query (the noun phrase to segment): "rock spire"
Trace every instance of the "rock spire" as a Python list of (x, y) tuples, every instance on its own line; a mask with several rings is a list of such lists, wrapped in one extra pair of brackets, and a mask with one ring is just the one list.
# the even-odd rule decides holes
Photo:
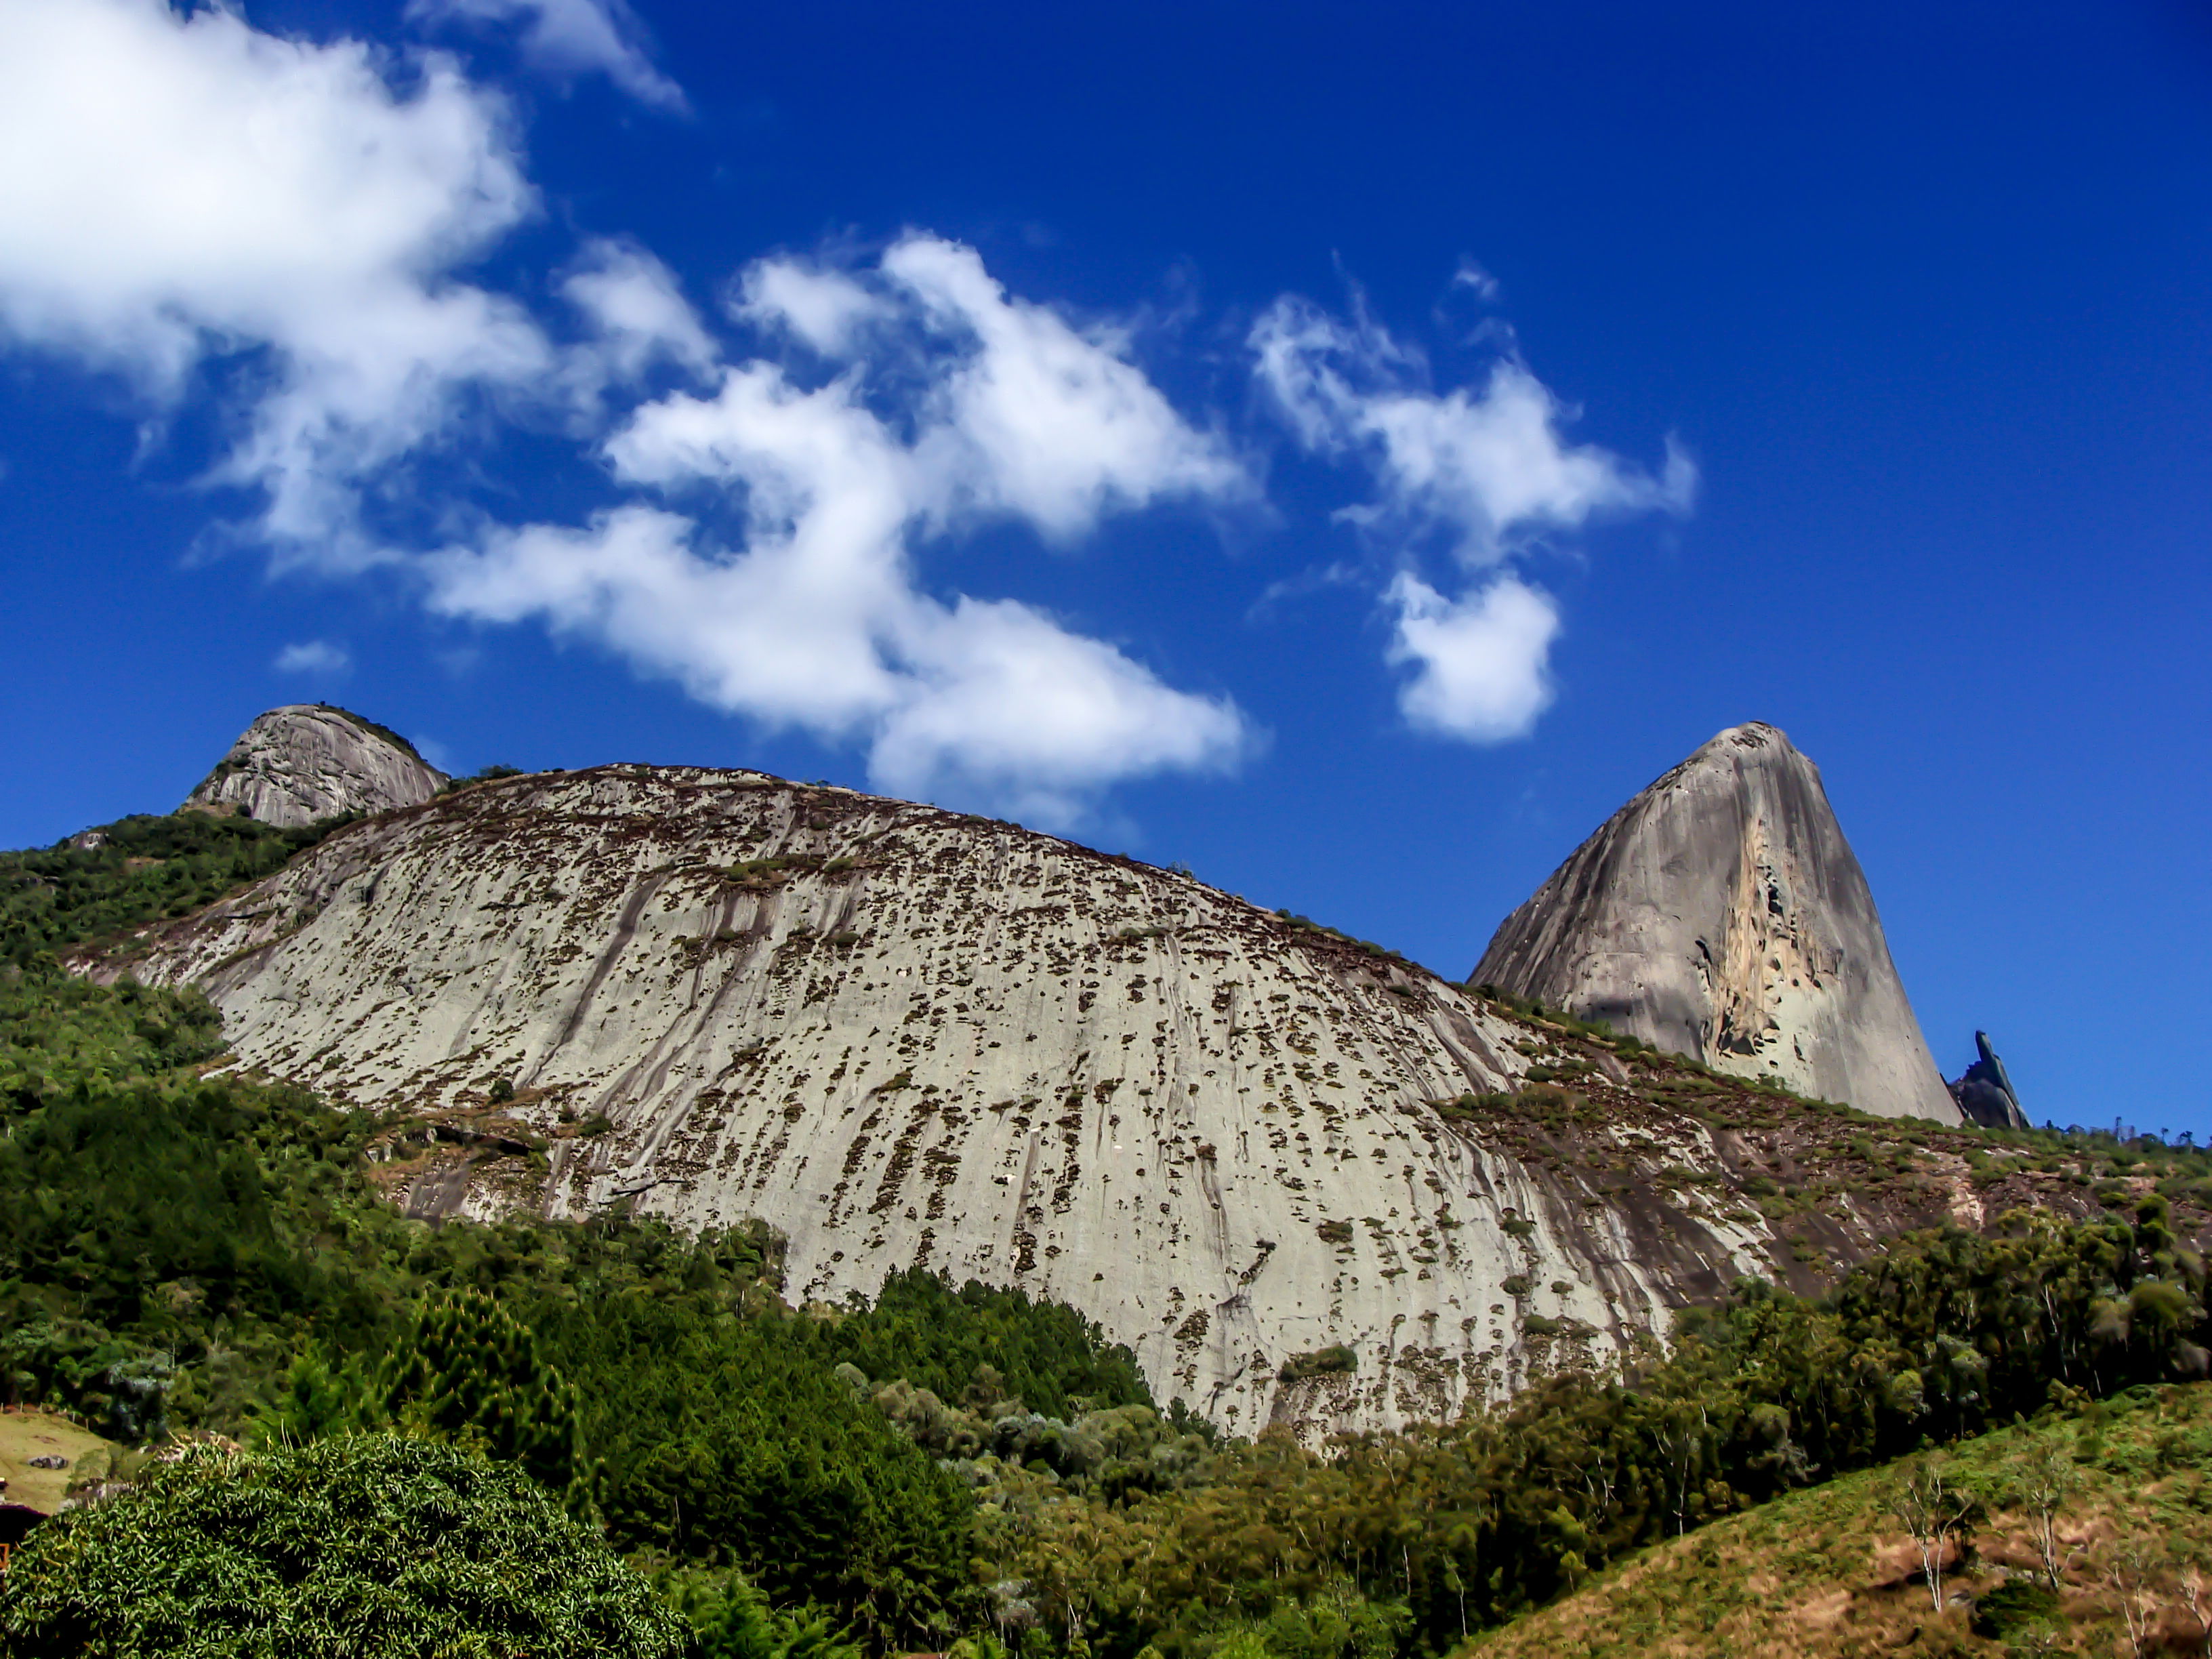
[(1959, 1121), (1960, 1114), (1936, 1066), (1895, 969), (1865, 878), (1834, 817), (1815, 766), (1771, 725), (1750, 723), (1725, 730), (1632, 799), (1594, 834), (1498, 930), (1473, 977), (1741, 1076), (1771, 1078), (1798, 1091), (1885, 1115)]
[(349, 812), (373, 813), (423, 803), (447, 780), (398, 734), (342, 708), (323, 704), (281, 706), (258, 717), (183, 805), (186, 808), (227, 810), (277, 826), (289, 828)]
[(1984, 1031), (1975, 1031), (1978, 1059), (1960, 1079), (1949, 1085), (1950, 1092), (1966, 1118), (1988, 1127), (2024, 1128), (2033, 1127), (2021, 1105), (2005, 1066)]

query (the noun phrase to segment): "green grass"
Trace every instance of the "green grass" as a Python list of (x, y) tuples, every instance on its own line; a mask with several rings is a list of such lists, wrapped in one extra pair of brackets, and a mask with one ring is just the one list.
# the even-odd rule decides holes
[[(34, 1410), (0, 1413), (0, 1478), (6, 1479), (6, 1500), (50, 1514), (59, 1507), (71, 1480), (85, 1472), (86, 1459), (93, 1457), (102, 1468), (117, 1449), (112, 1443), (58, 1413)], [(58, 1470), (33, 1468), (31, 1458), (59, 1455), (67, 1464)]]
[[(1640, 1553), (1602, 1573), (1573, 1595), (1474, 1641), (1466, 1659), (1828, 1659), (1883, 1652), (2003, 1656), (2006, 1642), (1974, 1633), (1968, 1607), (1935, 1612), (1910, 1535), (1887, 1507), (1901, 1468), (1891, 1465), (1808, 1488)], [(2109, 1579), (2132, 1543), (2148, 1551), (2147, 1591), (2160, 1604), (2154, 1622), (2180, 1651), (2202, 1651), (2203, 1635), (2179, 1595), (2179, 1574), (2192, 1550), (2212, 1572), (2212, 1386), (2133, 1389), (2111, 1401), (1961, 1442), (1947, 1453), (1952, 1473), (1984, 1494), (1990, 1510), (1968, 1561), (1946, 1572), (1946, 1595), (1985, 1596), (2002, 1583), (2029, 1582), (2039, 1562), (2028, 1516), (2008, 1491), (2014, 1472), (2040, 1447), (2057, 1448), (2081, 1484), (2059, 1524), (2070, 1559), (2061, 1577), (2057, 1653), (2124, 1653), (2120, 1590)]]

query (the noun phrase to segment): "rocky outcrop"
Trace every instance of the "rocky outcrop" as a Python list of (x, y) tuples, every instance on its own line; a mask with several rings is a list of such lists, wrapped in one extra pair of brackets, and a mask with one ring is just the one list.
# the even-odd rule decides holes
[(1966, 1117), (1986, 1127), (2027, 1128), (2032, 1126), (2020, 1103), (2002, 1059), (1997, 1055), (1986, 1033), (1977, 1030), (1975, 1038), (1978, 1058), (1960, 1078), (1948, 1085), (1951, 1095)]
[(1725, 730), (1616, 811), (1497, 932), (1474, 978), (1741, 1076), (1771, 1078), (1800, 1092), (1884, 1115), (1960, 1119), (1897, 975), (1865, 878), (1830, 808), (1817, 769), (1774, 727), (1756, 722)]
[(374, 813), (427, 802), (447, 780), (396, 733), (343, 709), (326, 705), (292, 705), (272, 709), (256, 719), (209, 776), (187, 798), (183, 808), (226, 810), (280, 827), (295, 827), (349, 813)]
[[(621, 1206), (693, 1229), (765, 1220), (787, 1239), (787, 1293), (794, 1302), (873, 1292), (888, 1273), (916, 1263), (1072, 1303), (1135, 1349), (1154, 1387), (1242, 1432), (1281, 1419), (1318, 1431), (1448, 1416), (1465, 1397), (1508, 1391), (1546, 1364), (1595, 1359), (1747, 1273), (1801, 1278), (1868, 1247), (1886, 1224), (1845, 1194), (1776, 1220), (1758, 1201), (1797, 1164), (1726, 1125), (1719, 1086), (1702, 1076), (1632, 1089), (1632, 1066), (1558, 1027), (1520, 1018), (1383, 953), (1261, 910), (1190, 878), (993, 821), (745, 772), (615, 767), (473, 785), (341, 830), (239, 896), (142, 935), (134, 958), (79, 965), (206, 989), (244, 1066), (430, 1125), (375, 1173), (410, 1212), (583, 1214)], [(438, 1130), (459, 1122), (545, 1150), (513, 1158)]]

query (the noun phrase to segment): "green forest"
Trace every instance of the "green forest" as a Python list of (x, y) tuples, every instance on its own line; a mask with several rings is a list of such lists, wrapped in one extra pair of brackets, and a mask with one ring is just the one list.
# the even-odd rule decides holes
[[(246, 1449), (136, 1466), (137, 1489), (40, 1528), (0, 1589), (0, 1638), (15, 1652), (78, 1651), (118, 1604), (118, 1564), (147, 1559), (155, 1515), (178, 1561), (205, 1560), (143, 1613), (191, 1620), (190, 1584), (227, 1585), (239, 1607), (299, 1579), (258, 1545), (280, 1513), (296, 1537), (355, 1535), (337, 1493), (369, 1492), (395, 1540), (445, 1514), (483, 1515), (488, 1548), (568, 1549), (628, 1565), (483, 1602), (530, 1650), (823, 1656), (917, 1650), (1050, 1659), (1376, 1659), (1439, 1654), (1572, 1590), (1611, 1561), (1788, 1493), (1931, 1447), (2208, 1371), (2205, 1269), (2154, 1191), (2078, 1225), (2020, 1213), (1986, 1236), (1948, 1230), (1909, 1237), (1814, 1301), (1751, 1280), (1616, 1370), (1559, 1371), (1507, 1404), (1446, 1423), (1308, 1447), (1283, 1434), (1233, 1443), (1149, 1391), (1131, 1356), (1073, 1310), (915, 1272), (893, 1278), (872, 1304), (795, 1310), (781, 1299), (777, 1241), (759, 1230), (684, 1237), (647, 1220), (416, 1224), (385, 1205), (362, 1171), (380, 1120), (296, 1091), (202, 1071), (223, 1048), (218, 1017), (197, 994), (73, 979), (52, 952), (191, 905), (267, 870), (310, 839), (200, 814), (112, 825), (106, 843), (0, 860), (9, 959), (0, 979), (0, 1392), (9, 1404), (59, 1408), (129, 1449), (212, 1431)], [(368, 1618), (397, 1581), (369, 1549), (317, 1589), (316, 1630)], [(474, 1592), (441, 1583), (422, 1591), (447, 1617)], [(112, 1652), (163, 1651), (149, 1626)]]

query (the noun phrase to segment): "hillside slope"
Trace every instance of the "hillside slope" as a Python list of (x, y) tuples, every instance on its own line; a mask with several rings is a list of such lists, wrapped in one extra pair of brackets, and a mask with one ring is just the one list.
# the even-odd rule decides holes
[(2094, 1209), (2090, 1194), (2004, 1163), (1975, 1175), (1954, 1148), (1912, 1169), (1911, 1148), (1861, 1139), (1863, 1122), (1516, 1016), (1386, 956), (1170, 873), (992, 821), (744, 772), (611, 767), (479, 784), (340, 831), (272, 878), (80, 968), (205, 988), (243, 1064), (360, 1104), (412, 1113), (381, 1175), (416, 1214), (634, 1211), (695, 1227), (763, 1218), (786, 1236), (793, 1298), (837, 1298), (915, 1263), (1071, 1303), (1135, 1350), (1161, 1397), (1181, 1396), (1234, 1431), (1285, 1419), (1317, 1431), (1437, 1417), (1565, 1357), (1599, 1358), (1746, 1272), (1817, 1284), (1906, 1226), (1988, 1218), (2041, 1180), (2059, 1207)]
[[(2212, 1578), (2212, 1386), (2133, 1390), (2109, 1405), (1964, 1442), (1949, 1455), (1948, 1473), (1984, 1495), (1990, 1508), (1965, 1560), (1952, 1548), (1940, 1614), (1921, 1572), (1921, 1555), (1889, 1503), (1905, 1466), (1865, 1472), (1797, 1492), (1643, 1553), (1568, 1598), (1473, 1643), (1465, 1659), (1821, 1659), (1890, 1652), (1997, 1657), (2008, 1652), (2126, 1653), (2125, 1601), (2152, 1632), (2142, 1652), (2203, 1653), (2212, 1627), (2189, 1608), (2182, 1580), (2191, 1564)], [(2079, 1486), (2057, 1512), (2062, 1586), (2042, 1620), (2057, 1632), (2057, 1646), (2023, 1646), (2039, 1614), (2002, 1607), (2038, 1578), (2035, 1516), (2018, 1489), (2038, 1454), (2047, 1450)]]

